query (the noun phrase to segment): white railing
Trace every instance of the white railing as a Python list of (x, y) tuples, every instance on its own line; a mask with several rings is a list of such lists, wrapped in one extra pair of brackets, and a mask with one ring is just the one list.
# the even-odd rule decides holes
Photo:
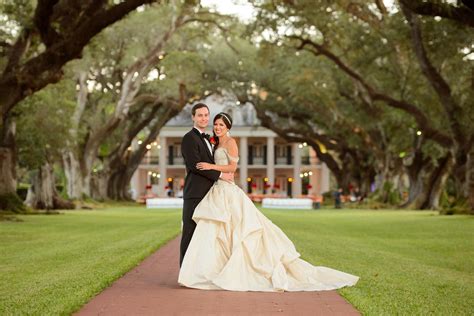
[(264, 198), (262, 201), (262, 207), (265, 208), (291, 209), (312, 209), (313, 203), (312, 199), (304, 198)]
[(146, 204), (147, 208), (182, 208), (183, 206), (183, 199), (181, 198), (148, 198), (150, 199), (146, 199)]

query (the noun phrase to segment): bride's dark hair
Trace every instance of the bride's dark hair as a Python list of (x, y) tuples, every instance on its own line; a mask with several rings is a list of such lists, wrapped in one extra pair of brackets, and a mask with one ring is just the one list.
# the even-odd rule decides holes
[[(214, 125), (217, 119), (222, 119), (222, 120), (228, 129), (230, 130), (232, 126), (232, 118), (229, 114), (222, 112), (220, 112), (214, 117), (213, 121), (213, 125)], [(219, 139), (216, 135), (214, 131), (213, 132), (213, 136), (215, 141), (214, 150), (217, 149), (218, 145), (219, 145)]]

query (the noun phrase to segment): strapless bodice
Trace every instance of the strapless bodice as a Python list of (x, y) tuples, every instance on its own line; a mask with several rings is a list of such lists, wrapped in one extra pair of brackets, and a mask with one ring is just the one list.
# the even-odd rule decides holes
[(214, 153), (214, 160), (216, 165), (229, 165), (230, 163), (230, 161), (238, 162), (239, 158), (240, 157), (234, 157), (229, 154), (226, 148), (222, 147), (220, 147), (216, 149)]

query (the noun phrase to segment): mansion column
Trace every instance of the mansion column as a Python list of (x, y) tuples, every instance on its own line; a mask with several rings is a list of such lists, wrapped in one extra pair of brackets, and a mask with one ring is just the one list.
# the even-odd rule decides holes
[[(273, 136), (269, 136), (268, 138), (267, 136), (267, 172), (266, 172), (268, 179), (268, 183), (272, 186), (272, 188), (275, 183), (275, 161), (274, 159), (275, 155), (274, 151), (275, 147), (275, 139)], [(270, 187), (269, 193), (271, 193), (271, 189)]]
[(248, 166), (248, 141), (247, 137), (240, 137), (239, 142), (239, 154), (240, 158), (239, 159), (240, 164), (239, 168), (240, 180), (241, 188), (245, 191), (243, 192), (247, 192), (247, 188)]
[(320, 171), (321, 173), (321, 194), (330, 191), (330, 171), (329, 169), (325, 163), (322, 163), (322, 167)]
[[(143, 193), (144, 189), (145, 188), (141, 185), (140, 178), (140, 168), (137, 168), (132, 176), (130, 184), (132, 193), (132, 199), (136, 200)], [(132, 142), (131, 149), (133, 150), (137, 148), (138, 146), (137, 141), (135, 138)]]
[(294, 169), (293, 176), (294, 180), (292, 184), (292, 188), (293, 198), (302, 194), (302, 179), (300, 178), (301, 168), (301, 150), (298, 143), (293, 143), (292, 146), (293, 155), (294, 161), (293, 160)]
[(159, 188), (158, 192), (159, 196), (166, 196), (166, 191), (164, 187), (168, 185), (167, 178), (167, 141), (166, 137), (160, 137), (160, 143), (159, 141), (160, 146), (159, 153), (159, 172), (160, 176), (159, 181)]
[(316, 195), (320, 195), (321, 193), (321, 175), (322, 171), (321, 166), (319, 163), (319, 158), (318, 158), (316, 153), (313, 148), (309, 147), (310, 165), (310, 174), (309, 183), (312, 187), (312, 188), (308, 190), (308, 194)]

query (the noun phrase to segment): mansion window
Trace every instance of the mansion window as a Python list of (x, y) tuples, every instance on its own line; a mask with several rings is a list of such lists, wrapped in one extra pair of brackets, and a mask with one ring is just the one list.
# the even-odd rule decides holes
[(292, 163), (292, 149), (291, 145), (283, 144), (278, 144), (276, 145), (275, 146), (275, 164), (280, 165), (291, 165)]
[(302, 150), (301, 161), (303, 165), (310, 165), (310, 157), (309, 148), (308, 146), (304, 146)]
[[(267, 145), (256, 143), (249, 146), (248, 153), (248, 161), (249, 165), (266, 165), (268, 160), (267, 157)], [(277, 144), (274, 148), (274, 161), (276, 165), (290, 165), (293, 163), (292, 152), (292, 146), (287, 144)]]
[(266, 146), (261, 144), (255, 143), (256, 144), (249, 145), (248, 152), (249, 155), (248, 160), (249, 165), (259, 165), (266, 164)]
[(181, 150), (181, 144), (179, 143), (175, 143), (173, 144), (168, 146), (168, 164), (171, 165), (180, 165), (184, 163), (183, 160)]

